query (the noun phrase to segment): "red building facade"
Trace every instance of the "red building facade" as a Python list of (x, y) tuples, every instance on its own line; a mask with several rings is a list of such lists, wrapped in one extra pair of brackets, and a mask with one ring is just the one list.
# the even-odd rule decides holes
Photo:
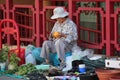
[[(2, 0), (4, 1), (0, 1), (0, 19), (1, 21), (5, 19), (7, 20), (1, 24), (0, 33), (2, 33), (0, 37), (1, 38), (1, 42), (0, 45), (5, 43), (12, 44), (16, 44), (17, 42), (16, 33), (12, 33), (12, 36), (10, 35), (5, 34), (4, 30), (8, 30), (7, 26), (8, 27), (9, 27), (13, 26), (14, 22), (12, 23), (6, 23), (10, 21), (6, 19), (10, 19), (14, 21), (17, 23), (19, 34), (19, 40), (18, 40), (20, 44), (23, 43), (26, 45), (29, 44), (34, 44), (37, 46), (41, 46), (43, 41), (46, 40), (50, 32), (55, 21), (50, 19), (50, 17), (52, 14), (52, 10), (57, 6), (62, 6), (70, 13), (69, 17), (77, 24), (79, 38), (78, 43), (81, 46), (87, 48), (91, 48), (96, 49), (103, 52), (103, 49), (105, 49), (105, 52), (107, 56), (110, 56), (115, 54), (115, 53), (120, 51), (120, 45), (119, 47), (120, 41), (120, 19), (119, 15), (120, 11), (120, 0), (28, 0), (31, 2), (20, 3), (19, 5), (19, 0)], [(11, 28), (14, 29), (17, 31), (14, 27)]]

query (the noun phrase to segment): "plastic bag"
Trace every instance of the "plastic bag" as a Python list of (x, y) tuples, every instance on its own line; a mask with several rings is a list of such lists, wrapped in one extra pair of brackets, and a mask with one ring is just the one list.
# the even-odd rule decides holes
[(80, 60), (81, 56), (82, 58), (81, 52), (82, 54), (81, 48), (77, 46), (76, 46), (72, 48), (72, 60)]
[(35, 58), (35, 59), (41, 63), (45, 61), (45, 59), (41, 57), (40, 58), (41, 49), (42, 48), (39, 47), (35, 48), (33, 51), (32, 49), (32, 54)]
[(66, 56), (66, 67), (61, 71), (67, 71), (72, 69), (72, 60), (73, 62), (72, 56), (68, 56), (67, 58)]
[(30, 44), (26, 47), (25, 54), (26, 57), (29, 53), (32, 53), (32, 50), (36, 49), (34, 48), (36, 47)]
[(28, 45), (25, 51), (25, 63), (28, 64), (29, 63), (36, 64), (36, 60), (34, 56), (32, 55), (32, 51), (36, 48), (32, 45)]
[(35, 57), (31, 54), (28, 54), (25, 58), (26, 64), (31, 63), (36, 65), (36, 61)]
[(84, 56), (88, 56), (86, 57), (90, 58), (94, 56), (94, 50), (92, 49), (85, 49), (83, 53), (86, 55)]
[(73, 48), (72, 51), (72, 59), (75, 60), (79, 60), (83, 57), (87, 56), (89, 58), (93, 57), (94, 51), (93, 49), (86, 49), (82, 51), (80, 47), (77, 46)]

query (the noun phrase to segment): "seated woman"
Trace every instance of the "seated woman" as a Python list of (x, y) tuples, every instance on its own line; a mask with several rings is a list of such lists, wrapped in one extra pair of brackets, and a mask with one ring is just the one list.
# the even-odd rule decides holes
[(61, 68), (59, 69), (63, 69), (66, 65), (65, 60), (65, 53), (69, 51), (71, 51), (72, 47), (77, 44), (78, 35), (77, 34), (77, 29), (76, 25), (72, 20), (68, 18), (69, 13), (66, 11), (65, 11), (63, 7), (56, 7), (53, 11), (53, 17), (52, 15), (51, 19), (55, 19), (57, 20), (55, 24), (54, 25), (49, 37), (49, 40), (44, 41), (43, 43), (41, 52), (40, 57), (45, 58), (47, 64), (48, 62), (49, 64), (49, 54), (50, 52), (55, 53), (59, 54), (58, 55), (58, 59), (59, 58), (61, 62), (59, 67)]

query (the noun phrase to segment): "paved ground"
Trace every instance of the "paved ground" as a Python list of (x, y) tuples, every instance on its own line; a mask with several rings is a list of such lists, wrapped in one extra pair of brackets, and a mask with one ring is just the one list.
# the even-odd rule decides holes
[(1, 76), (0, 79), (1, 80), (26, 80), (24, 79), (18, 79), (5, 76)]

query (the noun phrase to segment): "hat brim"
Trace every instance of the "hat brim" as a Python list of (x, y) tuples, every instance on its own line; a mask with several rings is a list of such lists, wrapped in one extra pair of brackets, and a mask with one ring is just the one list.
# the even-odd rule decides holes
[(50, 18), (52, 19), (63, 18), (69, 15), (69, 13), (68, 12), (64, 12), (63, 14), (58, 15), (54, 15)]

